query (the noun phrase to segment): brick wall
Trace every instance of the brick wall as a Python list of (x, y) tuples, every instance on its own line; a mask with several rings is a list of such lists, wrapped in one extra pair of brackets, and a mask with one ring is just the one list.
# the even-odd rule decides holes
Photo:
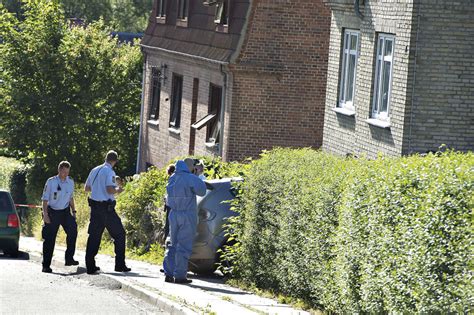
[[(474, 42), (471, 37), (474, 32), (474, 8), (469, 0), (459, 1), (431, 0), (377, 1), (365, 0), (365, 6), (361, 7), (364, 18), (360, 20), (354, 13), (352, 4), (342, 2), (338, 0), (327, 0), (333, 9), (332, 14), (330, 48), (323, 148), (339, 154), (354, 153), (358, 155), (366, 154), (370, 157), (374, 157), (379, 153), (395, 156), (437, 149), (442, 143), (459, 150), (473, 150), (474, 144), (474, 61), (473, 56)], [(370, 116), (373, 100), (375, 41), (378, 32), (382, 32), (395, 34), (394, 66), (390, 110), (390, 128), (375, 127), (365, 122)], [(339, 76), (341, 60), (342, 35), (345, 28), (359, 29), (361, 33), (361, 49), (357, 70), (355, 100), (355, 117), (350, 117), (334, 112), (339, 96)], [(420, 18), (419, 31), (417, 42), (418, 14)], [(415, 68), (415, 54), (417, 50), (417, 55)]]
[[(328, 69), (323, 148), (328, 151), (343, 155), (348, 154), (360, 155), (365, 154), (369, 157), (375, 157), (379, 153), (390, 155), (400, 155), (402, 151), (404, 124), (404, 115), (407, 98), (407, 78), (409, 73), (410, 47), (413, 14), (412, 1), (408, 0), (388, 1), (374, 1), (366, 0), (365, 5), (360, 7), (364, 17), (361, 21), (354, 12), (353, 3), (345, 5), (334, 5), (332, 13), (329, 64)], [(391, 96), (389, 113), (391, 128), (383, 128), (371, 125), (366, 122), (371, 115), (375, 66), (376, 40), (378, 33), (388, 33), (396, 35), (395, 42)], [(341, 61), (342, 34), (346, 28), (360, 30), (360, 54), (357, 67), (355, 96), (354, 100), (355, 116), (347, 116), (333, 111), (339, 101), (339, 76)]]
[[(404, 143), (404, 153), (419, 152), (424, 152), (428, 150), (436, 150), (442, 143), (457, 150), (474, 150), (474, 6), (471, 0), (442, 1), (438, 0), (421, 0), (419, 8), (420, 19), (417, 62), (413, 113), (408, 107), (407, 114), (407, 124)], [(416, 26), (413, 31), (416, 40)]]
[(242, 51), (231, 71), (233, 75), (232, 106), (228, 138), (229, 142), (226, 158), (232, 160), (239, 160), (249, 156), (258, 156), (262, 149), (269, 149), (275, 146), (320, 147), (322, 143), (322, 129), (324, 118), (324, 103), (325, 97), (330, 16), (329, 8), (319, 0), (261, 0), (254, 2), (247, 34)]
[[(141, 139), (142, 143), (140, 169), (144, 170), (146, 163), (161, 167), (165, 166), (168, 161), (178, 156), (188, 155), (189, 151), (191, 128), (192, 121), (191, 117), (193, 94), (193, 87), (195, 79), (199, 80), (197, 100), (197, 109), (196, 116), (198, 120), (208, 113), (209, 89), (210, 82), (223, 87), (223, 76), (218, 65), (165, 53), (154, 51), (146, 51), (147, 59), (144, 92), (144, 105), (142, 133)], [(165, 72), (166, 78), (165, 82), (161, 87), (160, 112), (158, 123), (154, 121), (148, 121), (150, 107), (151, 79), (151, 66), (159, 67), (163, 63), (167, 65)], [(181, 122), (178, 134), (169, 130), (169, 124), (171, 100), (172, 78), (173, 72), (183, 76), (183, 92), (181, 110)], [(205, 147), (206, 133), (206, 126), (200, 130), (195, 130), (195, 155), (215, 155), (219, 152), (214, 148)]]

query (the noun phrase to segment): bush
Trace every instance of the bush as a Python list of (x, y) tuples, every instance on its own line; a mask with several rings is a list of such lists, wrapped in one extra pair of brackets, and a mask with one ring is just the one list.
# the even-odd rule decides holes
[(302, 299), (313, 306), (337, 313), (358, 313), (467, 312), (472, 305), (473, 288), (470, 258), (473, 241), (472, 223), (474, 168), (474, 157), (472, 153), (464, 154), (451, 152), (423, 157), (415, 156), (395, 159), (380, 158), (374, 161), (346, 159), (307, 149), (277, 149), (262, 155), (261, 159), (252, 163), (240, 188), (241, 194), (233, 206), (242, 214), (230, 222), (229, 232), (239, 241), (227, 251), (227, 258), (233, 259), (232, 276), (246, 283)]
[[(166, 173), (166, 168), (159, 169), (152, 167), (147, 172), (141, 173), (137, 179), (129, 178), (123, 193), (118, 196), (117, 201), (117, 210), (124, 218), (124, 226), (127, 233), (127, 242), (129, 247), (149, 249), (153, 243), (164, 243), (163, 235), (165, 215), (164, 211), (164, 199), (168, 177)], [(237, 176), (242, 168), (239, 163), (224, 163), (219, 158), (207, 157), (195, 157), (202, 159), (205, 165), (205, 169), (204, 173), (208, 179)]]

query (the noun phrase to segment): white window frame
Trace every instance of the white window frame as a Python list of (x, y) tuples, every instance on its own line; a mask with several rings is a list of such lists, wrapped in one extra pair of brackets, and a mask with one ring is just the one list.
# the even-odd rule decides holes
[[(393, 76), (393, 66), (395, 46), (395, 35), (380, 33), (377, 38), (377, 52), (375, 60), (376, 64), (374, 79), (374, 96), (372, 109), (372, 113), (371, 117), (380, 120), (389, 121), (389, 115), (391, 96)], [(387, 106), (386, 111), (381, 111), (381, 106), (383, 98), (382, 91), (381, 91), (383, 84), (381, 84), (383, 79), (383, 75), (385, 67), (385, 62), (390, 62), (390, 75), (388, 84), (387, 101)], [(391, 55), (385, 57), (383, 52), (384, 52), (387, 41), (392, 41), (392, 48)], [(381, 39), (382, 43), (380, 44)]]
[[(354, 102), (356, 87), (356, 82), (357, 68), (360, 51), (360, 31), (350, 29), (346, 29), (343, 35), (342, 60), (341, 70), (340, 75), (340, 83), (339, 102), (337, 107), (347, 109), (354, 112)], [(347, 58), (351, 55), (355, 56), (354, 74), (352, 74), (353, 78), (352, 99), (350, 100), (347, 99), (348, 89), (349, 67), (349, 62), (350, 58)], [(349, 45), (352, 38), (352, 36), (356, 36), (356, 49), (352, 50)]]

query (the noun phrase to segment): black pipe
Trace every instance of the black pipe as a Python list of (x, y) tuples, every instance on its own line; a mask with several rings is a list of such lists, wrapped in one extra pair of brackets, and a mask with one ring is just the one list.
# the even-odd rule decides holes
[(356, 15), (361, 19), (363, 19), (363, 17), (364, 17), (360, 11), (360, 5), (359, 0), (354, 0), (354, 10)]

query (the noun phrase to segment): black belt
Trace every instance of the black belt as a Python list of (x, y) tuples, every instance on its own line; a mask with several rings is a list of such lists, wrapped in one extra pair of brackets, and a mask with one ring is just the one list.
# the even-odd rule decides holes
[(65, 211), (70, 209), (70, 206), (67, 207), (63, 209), (53, 209), (52, 207), (48, 206), (48, 210), (55, 211)]

